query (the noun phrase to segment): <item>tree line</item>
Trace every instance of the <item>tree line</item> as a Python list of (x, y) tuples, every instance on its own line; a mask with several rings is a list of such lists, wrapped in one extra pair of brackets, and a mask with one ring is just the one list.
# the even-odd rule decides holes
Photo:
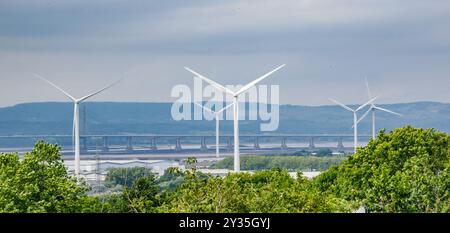
[(38, 142), (33, 150), (20, 159), (17, 154), (9, 153), (0, 155), (0, 212), (19, 213), (42, 212), (62, 213), (66, 212), (127, 213), (195, 213), (204, 212), (235, 213), (269, 213), (280, 212), (285, 213), (308, 212), (350, 212), (362, 207), (371, 212), (450, 212), (450, 138), (448, 134), (431, 129), (421, 129), (409, 126), (388, 132), (381, 131), (376, 139), (370, 141), (366, 147), (358, 149), (357, 153), (343, 159), (338, 165), (334, 165), (316, 178), (309, 180), (301, 176), (300, 170), (296, 179), (290, 176), (286, 167), (273, 166), (270, 170), (257, 171), (253, 173), (231, 173), (224, 177), (216, 177), (200, 173), (195, 166), (196, 162), (195, 158), (191, 158), (186, 162), (192, 166), (186, 170), (172, 168), (159, 178), (144, 168), (127, 170), (119, 169), (109, 171), (106, 181), (108, 187), (120, 186), (117, 192), (98, 195), (88, 195), (89, 188), (82, 180), (78, 180), (68, 174), (59, 153), (60, 147), (42, 142)]
[[(339, 165), (345, 158), (341, 156), (328, 156), (324, 157), (312, 156), (283, 156), (241, 156), (241, 169), (246, 170), (269, 170), (274, 168), (278, 168), (285, 169), (289, 171), (324, 171), (328, 169), (333, 166)], [(224, 169), (232, 169), (234, 161), (232, 157), (228, 157), (216, 163), (212, 166), (213, 168)]]

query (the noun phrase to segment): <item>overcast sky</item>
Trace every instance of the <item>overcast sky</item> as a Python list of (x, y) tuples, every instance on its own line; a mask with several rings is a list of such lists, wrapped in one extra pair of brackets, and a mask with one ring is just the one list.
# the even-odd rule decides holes
[(328, 98), (332, 97), (347, 103), (361, 103), (367, 101), (363, 76), (368, 76), (374, 95), (380, 95), (379, 103), (393, 103), (419, 101), (431, 101), (450, 102), (450, 1), (396, 0), (319, 0), (189, 1), (154, 1), (84, 0), (62, 1), (38, 0), (1, 0), (0, 8), (0, 106), (10, 106), (20, 103), (42, 101), (65, 101), (64, 96), (31, 75), (36, 72), (53, 81), (75, 96), (82, 96), (122, 77), (126, 77), (122, 83), (96, 97), (91, 101), (118, 101), (165, 102), (177, 100), (170, 97), (171, 88), (177, 84), (193, 85), (193, 77), (182, 66), (187, 66), (223, 84), (244, 84), (285, 62), (286, 67), (266, 80), (262, 84), (279, 84), (281, 92), (280, 101), (284, 104), (320, 105), (330, 103)]

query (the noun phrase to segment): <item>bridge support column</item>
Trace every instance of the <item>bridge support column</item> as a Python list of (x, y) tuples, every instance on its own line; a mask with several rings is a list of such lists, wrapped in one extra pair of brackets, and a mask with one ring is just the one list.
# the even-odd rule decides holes
[(155, 137), (156, 138), (152, 138), (151, 141), (151, 150), (157, 150), (157, 138)]
[(281, 141), (281, 149), (287, 149), (287, 143), (286, 145), (287, 138), (285, 137), (283, 137)]
[(315, 149), (314, 138), (315, 137), (311, 137), (310, 140), (309, 144), (309, 148), (310, 150), (314, 150)]
[(87, 139), (86, 137), (82, 137), (80, 138), (82, 142), (81, 152), (87, 152)]
[(341, 138), (339, 138), (338, 141), (337, 149), (340, 151), (344, 151), (343, 139)]
[(259, 137), (255, 137), (254, 145), (254, 149), (260, 149), (259, 141)]
[(202, 137), (201, 142), (201, 148), (199, 148), (203, 151), (209, 150), (208, 149), (208, 148), (206, 144), (206, 137)]
[(132, 141), (132, 137), (130, 136), (128, 136), (127, 139), (127, 145), (126, 150), (129, 151), (133, 151)]
[(181, 138), (177, 138), (176, 140), (175, 151), (181, 151), (182, 149), (181, 142)]
[(233, 150), (233, 146), (232, 139), (231, 137), (227, 137), (227, 147), (228, 151), (232, 151)]
[(108, 137), (103, 137), (103, 142), (102, 151), (104, 152), (108, 152), (109, 150), (109, 148)]

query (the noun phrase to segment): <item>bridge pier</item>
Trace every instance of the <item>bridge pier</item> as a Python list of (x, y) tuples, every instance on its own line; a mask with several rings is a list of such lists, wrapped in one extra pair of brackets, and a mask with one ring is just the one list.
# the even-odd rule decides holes
[(287, 138), (285, 137), (283, 137), (281, 141), (281, 149), (287, 149), (287, 145), (286, 142)]
[(209, 150), (208, 149), (208, 148), (206, 144), (206, 137), (202, 137), (201, 142), (201, 148), (199, 148), (203, 151)]
[(315, 149), (314, 138), (315, 137), (311, 137), (310, 139), (308, 148), (311, 150), (314, 150)]
[(155, 137), (153, 138), (151, 138), (151, 150), (157, 150), (157, 138)]
[(179, 151), (178, 152), (182, 150), (181, 142), (181, 138), (176, 138), (176, 140), (175, 151)]
[(259, 137), (255, 137), (254, 145), (254, 149), (260, 149), (259, 141)]
[(102, 137), (103, 141), (102, 152), (108, 152), (109, 150), (109, 146), (108, 137)]
[(337, 149), (340, 151), (344, 151), (343, 139), (341, 138), (339, 138), (338, 141)]
[(132, 137), (131, 136), (127, 136), (126, 139), (127, 139), (127, 143), (126, 150), (129, 151), (133, 151), (132, 141)]
[(228, 151), (232, 151), (233, 149), (233, 142), (232, 137), (227, 137), (227, 149)]
[[(181, 145), (180, 138), (184, 140), (195, 138), (194, 140), (201, 140), (201, 145), (197, 145), (196, 151), (205, 150), (211, 150), (215, 146), (207, 144), (212, 136), (208, 134), (202, 135), (157, 135), (153, 134), (145, 135), (129, 135), (80, 135), (80, 149), (83, 154), (92, 153), (93, 145), (96, 145), (96, 149), (101, 150), (102, 154), (118, 149), (116, 144), (120, 142), (121, 153), (127, 153), (134, 150), (133, 140), (142, 139), (146, 141), (146, 146), (147, 150), (155, 151), (159, 149), (157, 143), (158, 139), (162, 138), (158, 143), (165, 142), (167, 138), (170, 142), (168, 146), (171, 151), (177, 150), (181, 150)], [(271, 150), (279, 148), (284, 149), (293, 149), (291, 144), (287, 145), (287, 140), (301, 139), (303, 149), (314, 151), (320, 148), (328, 148), (334, 151), (338, 150), (340, 152), (346, 151), (352, 148), (343, 143), (353, 137), (353, 135), (347, 134), (290, 134), (286, 135), (280, 134), (250, 134), (240, 136), (246, 140), (250, 140), (251, 146), (247, 149), (256, 150)], [(0, 136), (0, 142), (3, 143), (3, 140), (18, 139), (28, 140), (41, 139), (51, 142), (58, 142), (67, 144), (67, 148), (74, 149), (68, 142), (72, 139), (72, 135), (23, 135), (19, 136)], [(221, 142), (221, 151), (231, 152), (234, 148), (234, 139), (231, 134), (220, 136)], [(278, 144), (269, 148), (265, 146), (267, 142)], [(359, 135), (360, 139), (365, 139), (370, 137), (370, 135)], [(115, 143), (110, 148), (109, 141)], [(177, 145), (171, 144), (174, 143), (177, 138)], [(319, 144), (315, 146), (316, 141)], [(259, 139), (262, 139), (261, 144)], [(138, 144), (136, 149), (139, 149)]]

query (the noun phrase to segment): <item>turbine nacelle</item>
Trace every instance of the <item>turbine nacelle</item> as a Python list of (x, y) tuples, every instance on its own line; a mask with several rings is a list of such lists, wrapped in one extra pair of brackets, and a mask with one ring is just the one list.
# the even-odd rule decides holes
[(363, 119), (365, 119), (370, 112), (373, 111), (377, 110), (385, 112), (402, 117), (403, 115), (399, 113), (383, 108), (376, 106), (378, 105), (373, 104), (361, 117), (358, 121), (359, 124)]

